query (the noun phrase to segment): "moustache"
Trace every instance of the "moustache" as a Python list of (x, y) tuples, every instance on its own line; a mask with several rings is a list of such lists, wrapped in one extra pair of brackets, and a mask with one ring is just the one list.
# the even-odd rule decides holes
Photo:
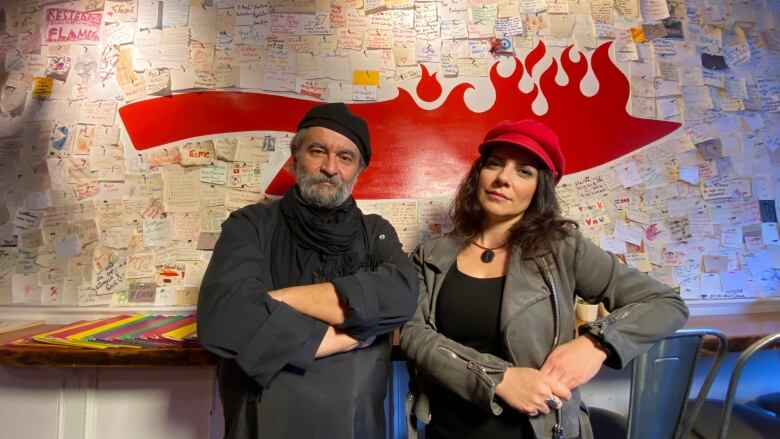
[(311, 184), (327, 183), (331, 183), (333, 185), (337, 187), (341, 185), (341, 181), (338, 176), (334, 175), (335, 176), (329, 176), (322, 174), (313, 175), (307, 176), (307, 182)]

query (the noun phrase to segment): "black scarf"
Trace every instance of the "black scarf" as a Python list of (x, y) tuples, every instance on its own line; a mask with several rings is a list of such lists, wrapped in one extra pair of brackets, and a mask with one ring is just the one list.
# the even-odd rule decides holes
[(339, 206), (325, 213), (320, 212), (317, 208), (306, 204), (302, 199), (296, 186), (289, 190), (280, 201), (280, 213), (271, 240), (271, 257), (270, 266), (274, 289), (323, 282), (356, 273), (359, 266), (359, 257), (354, 247), (354, 243), (363, 230), (362, 215), (353, 198), (349, 198)]

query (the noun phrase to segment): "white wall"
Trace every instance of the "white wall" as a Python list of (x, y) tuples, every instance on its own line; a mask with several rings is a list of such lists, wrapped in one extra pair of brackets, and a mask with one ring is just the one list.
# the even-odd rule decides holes
[(222, 437), (222, 415), (219, 407), (215, 410), (216, 393), (213, 367), (123, 368), (55, 368), (33, 367), (0, 367), (0, 438), (17, 439), (206, 439)]
[[(214, 369), (210, 367), (125, 368), (74, 368), (0, 367), (0, 439), (216, 439), (222, 437), (223, 421), (214, 378)], [(604, 367), (593, 381), (583, 387), (582, 396), (586, 404), (626, 414), (628, 410), (631, 366), (618, 371)], [(737, 403), (751, 403), (758, 395), (780, 391), (780, 380), (776, 379), (780, 366), (780, 353), (775, 349), (758, 353), (745, 367), (736, 398)], [(729, 353), (726, 358), (709, 394), (710, 398), (723, 399), (725, 395), (730, 375), (739, 353)], [(400, 417), (406, 390), (406, 371), (402, 363), (396, 363), (393, 390), (398, 401), (393, 408)], [(701, 359), (694, 380), (693, 389), (697, 392), (711, 362), (712, 356)], [(405, 438), (405, 423), (402, 419), (395, 422), (388, 418), (388, 425), (398, 433), (395, 438)]]

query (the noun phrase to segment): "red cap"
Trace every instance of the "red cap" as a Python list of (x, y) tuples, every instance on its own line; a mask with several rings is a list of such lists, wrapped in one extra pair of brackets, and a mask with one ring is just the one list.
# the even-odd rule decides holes
[(481, 154), (485, 153), (487, 149), (500, 144), (511, 144), (526, 149), (539, 158), (552, 172), (557, 182), (559, 182), (564, 172), (564, 159), (557, 134), (544, 124), (535, 120), (526, 119), (514, 122), (506, 121), (495, 126), (488, 131), (478, 149)]

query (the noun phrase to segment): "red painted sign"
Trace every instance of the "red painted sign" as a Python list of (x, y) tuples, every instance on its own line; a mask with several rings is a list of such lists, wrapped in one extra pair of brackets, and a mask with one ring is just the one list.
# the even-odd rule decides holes
[[(354, 191), (355, 197), (365, 199), (427, 198), (451, 195), (477, 153), (476, 147), (490, 127), (501, 121), (534, 118), (553, 128), (559, 135), (566, 160), (566, 173), (570, 174), (595, 167), (632, 152), (676, 130), (680, 123), (634, 118), (625, 109), (631, 93), (628, 80), (609, 58), (609, 42), (594, 50), (590, 63), (600, 88), (593, 96), (584, 96), (580, 90), (580, 84), (588, 69), (588, 60), (581, 54), (577, 62), (569, 60), (570, 47), (564, 50), (558, 62), (555, 58), (529, 93), (523, 93), (518, 86), (521, 79), (545, 56), (546, 48), (541, 42), (525, 59), (525, 65), (516, 57), (514, 73), (507, 77), (500, 77), (495, 63), (490, 73), (490, 80), (495, 90), (495, 103), (485, 111), (475, 112), (467, 107), (464, 95), (475, 87), (467, 83), (456, 85), (439, 106), (433, 109), (422, 109), (407, 90), (399, 89), (399, 94), (394, 100), (350, 105), (352, 111), (368, 120), (374, 151), (371, 164), (361, 177)], [(194, 92), (136, 102), (122, 107), (119, 112), (134, 147), (141, 150), (194, 137), (223, 133), (264, 130), (293, 132), (299, 119), (316, 102), (266, 94), (234, 92)], [(423, 75), (416, 88), (416, 94), (422, 101), (433, 102), (442, 96), (442, 85), (423, 68)], [(283, 167), (265, 191), (271, 195), (281, 195), (294, 181)], [(540, 92), (549, 104), (545, 115), (537, 116), (530, 107)], [(563, 68), (569, 79), (565, 86), (554, 82), (559, 68)]]

